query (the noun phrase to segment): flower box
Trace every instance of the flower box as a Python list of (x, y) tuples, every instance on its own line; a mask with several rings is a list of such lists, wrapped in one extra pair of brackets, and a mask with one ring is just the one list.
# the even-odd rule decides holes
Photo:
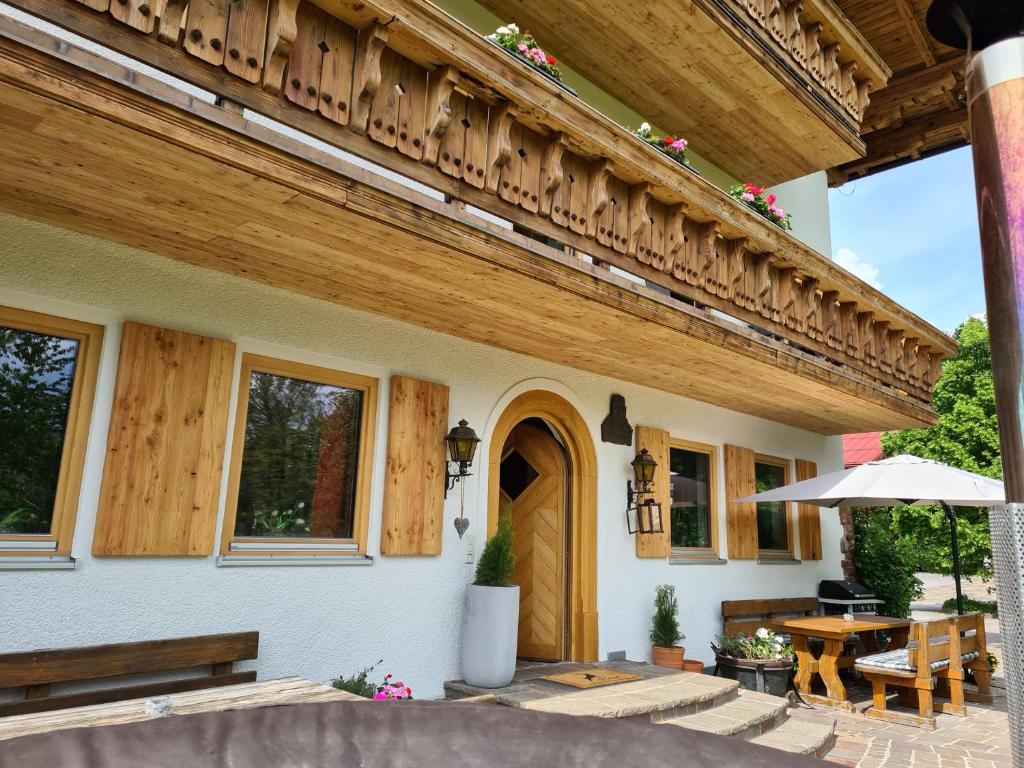
[(737, 681), (742, 689), (780, 696), (785, 696), (789, 686), (789, 680), (792, 673), (792, 662), (788, 659), (771, 660), (753, 659), (741, 659), (724, 655), (719, 652), (716, 656), (716, 665), (721, 676)]
[(749, 183), (732, 186), (729, 192), (730, 196), (782, 229), (787, 231), (792, 229), (791, 217), (781, 206), (776, 204), (776, 196), (772, 194), (765, 195), (765, 188)]
[(577, 92), (562, 81), (560, 71), (554, 58), (548, 55), (539, 47), (529, 31), (521, 32), (515, 24), (510, 24), (499, 27), (493, 34), (485, 36), (485, 39), (516, 59), (524, 63), (576, 97)]
[(649, 123), (645, 122), (634, 132), (635, 136), (646, 144), (655, 148), (661, 153), (696, 175), (700, 175), (698, 171), (689, 164), (685, 151), (688, 145), (686, 139), (669, 136), (660, 137), (655, 134)]

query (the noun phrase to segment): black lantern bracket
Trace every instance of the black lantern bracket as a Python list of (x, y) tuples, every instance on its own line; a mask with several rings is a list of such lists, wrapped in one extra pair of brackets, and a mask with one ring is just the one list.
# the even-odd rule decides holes
[(627, 480), (627, 505), (626, 509), (627, 529), (629, 534), (655, 534), (664, 532), (661, 505), (653, 498), (654, 490), (654, 477), (657, 463), (645, 448), (639, 452), (631, 463), (634, 475), (635, 485), (633, 480)]
[[(448, 451), (445, 473), (445, 498), (460, 480), (472, 474), (468, 471), (472, 464), (477, 447), (480, 441), (473, 429), (468, 426), (468, 422), (464, 419), (456, 426), (451, 429), (445, 439)], [(455, 471), (451, 468), (455, 465)]]

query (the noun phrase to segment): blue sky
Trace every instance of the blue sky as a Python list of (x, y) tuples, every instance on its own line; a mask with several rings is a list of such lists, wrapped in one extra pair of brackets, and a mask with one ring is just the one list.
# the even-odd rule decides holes
[(970, 315), (984, 312), (984, 295), (971, 152), (968, 146), (846, 184), (829, 192), (833, 256), (836, 261), (944, 331), (951, 332)]

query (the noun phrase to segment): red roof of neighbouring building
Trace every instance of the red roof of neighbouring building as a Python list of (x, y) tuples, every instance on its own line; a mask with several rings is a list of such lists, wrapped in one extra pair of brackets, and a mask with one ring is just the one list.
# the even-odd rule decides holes
[(844, 464), (846, 468), (857, 466), (883, 457), (880, 439), (882, 432), (868, 432), (870, 433), (848, 434), (843, 436), (844, 454)]

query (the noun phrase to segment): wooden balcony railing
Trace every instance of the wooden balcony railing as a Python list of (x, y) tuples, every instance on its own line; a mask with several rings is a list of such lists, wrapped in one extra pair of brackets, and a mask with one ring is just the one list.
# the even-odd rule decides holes
[(156, 0), (15, 0), (16, 5), (242, 104), (510, 221), (521, 229), (561, 242), (668, 289), (675, 295), (722, 312), (927, 403), (944, 358), (954, 349), (949, 337), (597, 113), (533, 71), (504, 55), (447, 15), (425, 2), (332, 3), (331, 12), (306, 0)]
[(831, 100), (845, 118), (854, 124), (859, 131), (872, 91), (884, 88), (891, 74), (887, 65), (831, 0), (703, 0), (709, 4), (732, 9), (753, 23), (765, 39), (769, 40), (808, 81), (817, 84), (819, 93)]

